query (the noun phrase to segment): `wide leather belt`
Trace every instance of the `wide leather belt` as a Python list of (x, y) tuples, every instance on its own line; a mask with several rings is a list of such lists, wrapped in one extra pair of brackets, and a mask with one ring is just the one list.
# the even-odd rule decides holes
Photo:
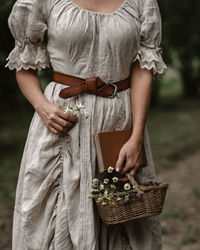
[(53, 81), (59, 83), (64, 84), (69, 86), (69, 87), (62, 89), (59, 94), (60, 97), (65, 99), (70, 97), (80, 95), (78, 94), (86, 93), (98, 95), (104, 97), (108, 97), (112, 98), (115, 97), (117, 92), (122, 91), (130, 87), (130, 76), (127, 78), (123, 80), (116, 82), (111, 83), (102, 81), (99, 77), (95, 77), (87, 78), (85, 79), (69, 75), (63, 74), (58, 72), (54, 72), (53, 79)]

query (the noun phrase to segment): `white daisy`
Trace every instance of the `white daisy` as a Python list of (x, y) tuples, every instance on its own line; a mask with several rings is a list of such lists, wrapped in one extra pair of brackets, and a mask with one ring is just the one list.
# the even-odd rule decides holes
[(69, 106), (68, 105), (65, 109), (65, 110), (64, 114), (65, 113), (69, 112), (72, 113), (72, 108)]
[(130, 190), (131, 187), (129, 183), (125, 183), (124, 185), (124, 189), (127, 191)]
[(84, 107), (83, 103), (78, 104), (76, 105), (78, 109), (85, 109), (85, 105)]
[(94, 180), (93, 178), (93, 183), (96, 184), (100, 181), (96, 178)]
[(105, 179), (104, 180), (104, 184), (107, 184), (109, 181), (109, 179), (107, 178)]
[(111, 187), (112, 189), (116, 189), (116, 186), (112, 184), (111, 183)]
[(91, 192), (94, 193), (98, 193), (100, 191), (97, 189), (93, 189), (92, 187)]
[(112, 179), (114, 183), (118, 182), (118, 178), (117, 177), (113, 177)]
[(107, 173), (112, 173), (114, 169), (112, 166), (109, 166), (107, 171), (109, 172)]
[(104, 189), (104, 185), (102, 183), (99, 187), (100, 190), (103, 190)]
[(85, 118), (87, 119), (89, 117), (89, 113), (86, 111), (84, 111)]
[(102, 202), (103, 200), (102, 196), (101, 198), (100, 196), (97, 201), (98, 202)]

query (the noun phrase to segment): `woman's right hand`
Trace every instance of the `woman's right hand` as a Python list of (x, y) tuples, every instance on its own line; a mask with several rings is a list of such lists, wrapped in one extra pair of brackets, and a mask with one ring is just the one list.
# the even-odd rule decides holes
[(66, 112), (55, 104), (49, 102), (45, 102), (43, 105), (38, 107), (37, 110), (36, 110), (41, 117), (45, 126), (54, 134), (59, 135), (61, 135), (68, 131), (78, 122), (78, 118), (77, 116), (70, 113), (71, 112)]

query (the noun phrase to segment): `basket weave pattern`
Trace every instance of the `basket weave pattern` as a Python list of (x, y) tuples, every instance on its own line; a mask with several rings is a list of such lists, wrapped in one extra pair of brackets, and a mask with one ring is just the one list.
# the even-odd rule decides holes
[[(140, 190), (144, 192), (143, 197), (140, 199), (129, 200), (128, 202), (124, 203), (120, 201), (119, 202), (115, 196), (115, 207), (111, 204), (107, 204), (106, 206), (102, 206), (101, 204), (97, 202), (98, 198), (94, 194), (93, 197), (96, 202), (101, 219), (107, 224), (117, 224), (136, 219), (150, 216), (158, 214), (162, 212), (163, 205), (168, 185), (169, 184), (160, 184), (156, 183), (153, 185), (144, 186), (138, 185), (135, 181), (133, 177), (128, 174), (127, 175), (130, 181), (135, 188), (135, 191)], [(123, 196), (123, 192), (114, 194), (117, 196)]]

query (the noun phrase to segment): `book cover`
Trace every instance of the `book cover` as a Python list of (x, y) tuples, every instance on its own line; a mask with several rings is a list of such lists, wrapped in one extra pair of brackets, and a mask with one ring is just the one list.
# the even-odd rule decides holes
[[(129, 139), (131, 135), (132, 131), (130, 130), (119, 130), (117, 131), (111, 131), (96, 133), (93, 136), (96, 151), (97, 157), (98, 167), (99, 173), (101, 173), (107, 170), (109, 166), (115, 167), (119, 154), (120, 151), (122, 147)], [(147, 165), (147, 160), (144, 145), (143, 143), (142, 148), (142, 152), (140, 160), (141, 163), (140, 166), (143, 167)]]

